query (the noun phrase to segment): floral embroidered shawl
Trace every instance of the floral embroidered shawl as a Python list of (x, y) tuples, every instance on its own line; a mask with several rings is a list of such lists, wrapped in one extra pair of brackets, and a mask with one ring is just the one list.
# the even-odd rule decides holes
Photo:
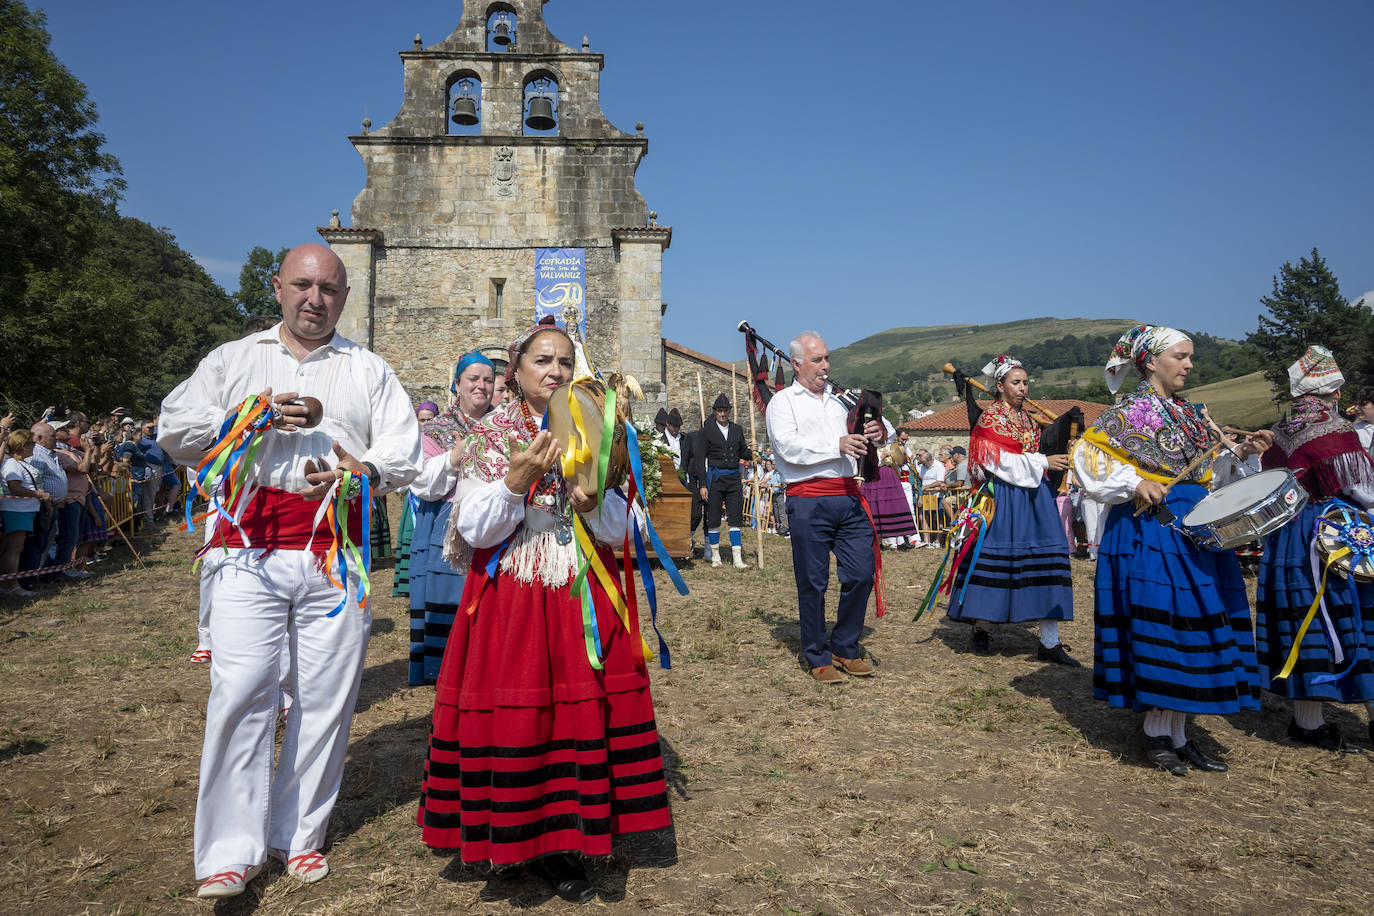
[[(1210, 448), (1208, 426), (1195, 406), (1179, 395), (1166, 398), (1152, 388), (1148, 381), (1142, 381), (1135, 391), (1101, 414), (1094, 426), (1085, 433), (1084, 440), (1119, 460), (1131, 464), (1146, 478), (1165, 484), (1177, 475), (1200, 453)], [(1212, 462), (1209, 458), (1190, 473), (1188, 480), (1206, 485), (1211, 479)]]
[(987, 477), (985, 468), (998, 466), (1004, 453), (1019, 454), (1039, 451), (1040, 428), (1025, 410), (1013, 408), (999, 397), (982, 412), (977, 425), (971, 433), (969, 444), (969, 462), (970, 474), (979, 484)]
[[(458, 533), (458, 505), (463, 496), (480, 486), (505, 478), (509, 471), (511, 455), (528, 448), (537, 432), (537, 425), (523, 414), (521, 401), (516, 400), (498, 406), (482, 418), (470, 421), (470, 430), (463, 442), (463, 450), (458, 463), (458, 483), (453, 498), (455, 503), (445, 540), (444, 557), (457, 569), (465, 572), (471, 561), (473, 549)], [(511, 535), (499, 567), (502, 571), (514, 573), (519, 581), (529, 584), (537, 578), (544, 584), (555, 587), (567, 584), (576, 572), (576, 551), (571, 542), (560, 543), (556, 533), (560, 505), (566, 505), (566, 485), (558, 474), (550, 474), (540, 481), (526, 506), (526, 521)]]

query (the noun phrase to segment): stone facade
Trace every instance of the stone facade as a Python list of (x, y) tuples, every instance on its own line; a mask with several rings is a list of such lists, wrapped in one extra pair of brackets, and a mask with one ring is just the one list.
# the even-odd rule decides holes
[[(671, 341), (664, 340), (662, 349), (668, 406), (679, 408), (684, 420), (684, 429), (690, 431), (702, 428), (703, 420), (700, 404), (704, 401), (706, 415), (711, 417), (711, 405), (719, 394), (724, 393), (734, 406), (733, 420), (741, 425), (748, 441), (751, 433), (751, 414), (756, 431), (758, 444), (762, 446), (768, 443), (763, 415), (757, 413), (749, 396), (747, 371), (740, 369)], [(734, 373), (733, 390), (731, 377)]]
[[(349, 138), (365, 162), (367, 182), (352, 206), (352, 227), (321, 227), (319, 231), (346, 262), (353, 292), (340, 331), (369, 346), (389, 361), (416, 400), (447, 394), (448, 374), (460, 353), (472, 349), (503, 358), (509, 342), (535, 318), (535, 248), (551, 246), (586, 249), (587, 354), (602, 372), (617, 370), (636, 376), (647, 394), (649, 415), (666, 402), (662, 345), (662, 253), (671, 242), (671, 228), (655, 224), (633, 178), (649, 142), (639, 130), (631, 134), (614, 127), (600, 110), (599, 83), (604, 57), (564, 45), (548, 32), (542, 17), (542, 0), (464, 1), (458, 28), (442, 42), (401, 52), (405, 100), (390, 124)], [(543, 76), (557, 82), (557, 136), (525, 135), (522, 119), (526, 84)], [(472, 135), (449, 134), (449, 91), (462, 77), (480, 80), (480, 131)], [(487, 22), (498, 9), (517, 17), (517, 50), (487, 52)]]

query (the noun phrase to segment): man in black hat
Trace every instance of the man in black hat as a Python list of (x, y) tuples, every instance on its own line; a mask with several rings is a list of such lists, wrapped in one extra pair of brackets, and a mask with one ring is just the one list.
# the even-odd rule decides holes
[(681, 415), (676, 407), (667, 412), (660, 409), (659, 414), (664, 420), (663, 426), (659, 426), (657, 416), (654, 423), (658, 428), (654, 438), (661, 445), (673, 454), (675, 463), (680, 475), (684, 465), (683, 450), (683, 437), (681, 433), (682, 419)]
[(714, 568), (722, 566), (719, 547), (719, 530), (723, 505), (727, 519), (734, 566), (738, 569), (748, 568), (742, 557), (741, 527), (743, 522), (743, 494), (739, 462), (752, 459), (752, 453), (745, 441), (742, 427), (730, 420), (732, 405), (722, 392), (713, 404), (714, 419), (706, 421), (700, 434), (699, 472), (697, 476), (701, 483), (699, 491), (706, 504), (707, 538), (707, 556)]
[(653, 421), (655, 429), (655, 438), (662, 438), (666, 426), (668, 414), (665, 408), (659, 408), (655, 416)]

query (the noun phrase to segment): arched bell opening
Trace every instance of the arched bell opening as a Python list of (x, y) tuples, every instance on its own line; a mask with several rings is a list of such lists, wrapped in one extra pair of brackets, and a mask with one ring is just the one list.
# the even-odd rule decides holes
[(523, 134), (529, 136), (557, 136), (559, 132), (559, 85), (553, 77), (545, 73), (528, 77), (524, 85), (522, 116)]
[(488, 8), (486, 35), (486, 51), (491, 52), (517, 51), (517, 36), (518, 18), (513, 8), (503, 3), (497, 3)]
[(474, 73), (466, 71), (454, 75), (450, 80), (447, 96), (446, 122), (448, 135), (480, 135), (482, 131), (482, 86), (480, 78)]

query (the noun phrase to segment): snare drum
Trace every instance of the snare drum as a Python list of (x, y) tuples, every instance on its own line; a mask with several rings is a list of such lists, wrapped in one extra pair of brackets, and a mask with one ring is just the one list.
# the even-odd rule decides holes
[(1281, 527), (1296, 516), (1308, 500), (1307, 493), (1288, 469), (1272, 469), (1248, 476), (1219, 488), (1200, 501), (1181, 521), (1181, 529), (1201, 546), (1216, 550), (1230, 549), (1255, 540)]

